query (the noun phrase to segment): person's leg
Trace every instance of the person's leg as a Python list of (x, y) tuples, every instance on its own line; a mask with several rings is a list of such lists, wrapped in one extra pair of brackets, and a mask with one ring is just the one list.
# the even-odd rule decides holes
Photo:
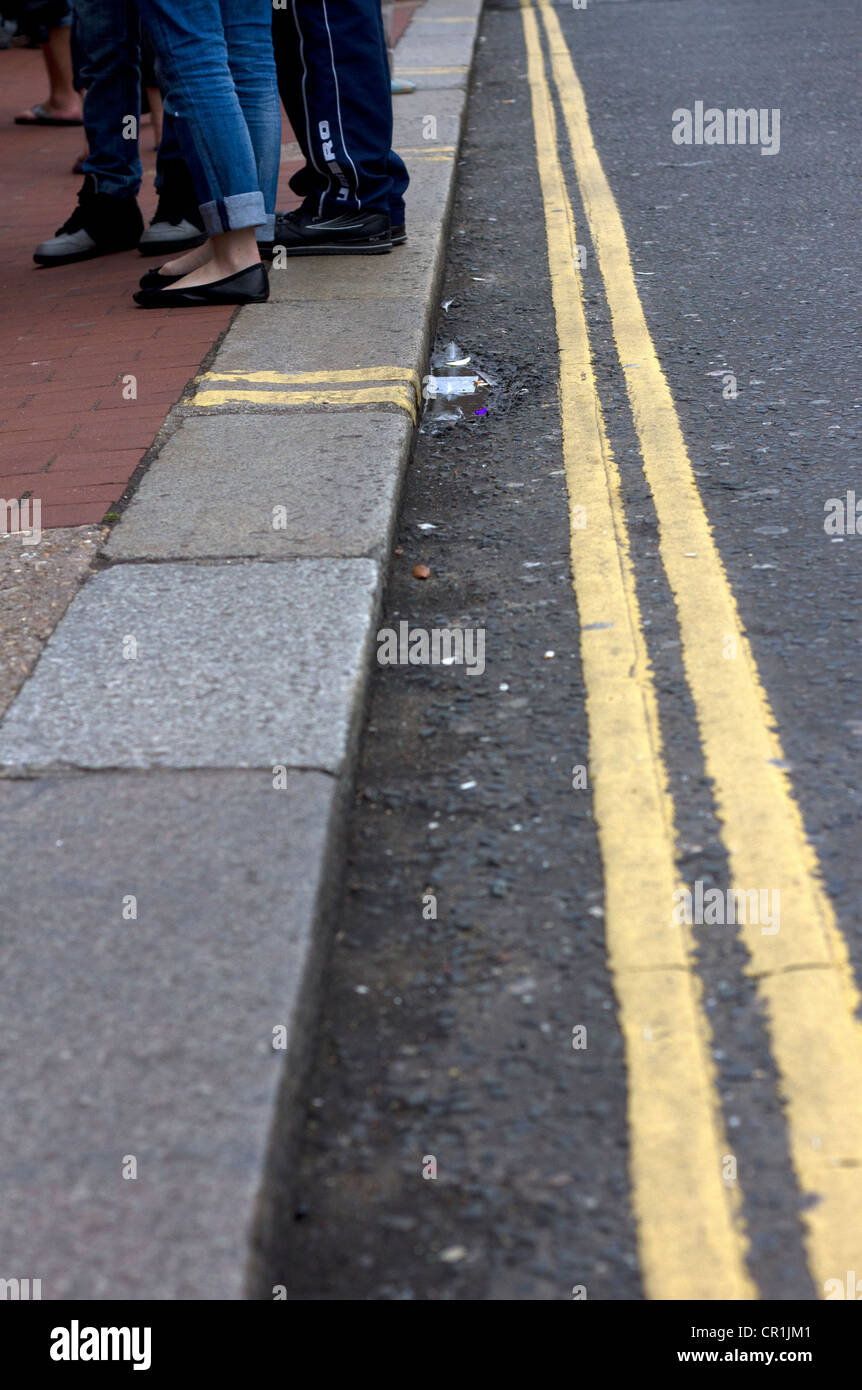
[[(384, 0), (382, 7), (382, 15), (384, 36), (387, 50), (387, 57), (391, 74), (394, 61), (394, 49), (391, 39), (392, 34), (394, 5), (393, 0)], [(391, 77), (390, 87), (392, 94), (412, 94), (416, 89), (416, 84), (408, 79)]]
[(142, 86), (146, 94), (146, 103), (149, 109), (150, 121), (153, 132), (153, 148), (158, 150), (162, 136), (163, 112), (163, 103), (156, 70), (156, 56), (147, 29), (142, 25), (141, 36), (141, 76)]
[(21, 113), (16, 124), (39, 124), (47, 118), (52, 122), (80, 124), (82, 118), (81, 101), (74, 84), (71, 48), (71, 12), (66, 5), (58, 4), (45, 14), (46, 25), (34, 23), (27, 31), (41, 42), (41, 49), (49, 84), (49, 94), (47, 100)]
[(33, 258), (41, 265), (58, 265), (135, 247), (144, 227), (136, 199), (142, 181), (137, 133), (140, 105), (139, 59), (139, 23), (132, 0), (76, 0), (74, 15), (78, 61), (78, 79), (85, 92), (83, 111), (89, 149), (82, 166), (85, 177), (76, 211), (53, 238), (38, 245)]
[(305, 200), (298, 213), (278, 216), (276, 244), (295, 254), (388, 250), (392, 246), (388, 223), (391, 214), (404, 226), (403, 194), (409, 180), (403, 162), (391, 151), (392, 113), (388, 60), (379, 0), (290, 0), (290, 11), (273, 13), (273, 34), (282, 100), (306, 159), (306, 166), (291, 178), (290, 187)]
[(136, 197), (140, 187), (142, 175), (137, 136), (140, 108), (139, 22), (134, 4), (129, 0), (76, 0), (74, 16), (79, 57), (79, 79), (85, 90), (84, 119), (89, 149), (83, 168), (94, 179), (97, 191), (115, 196)]
[[(325, 167), (316, 167), (308, 136), (310, 124), (306, 106), (307, 98), (305, 87), (309, 59), (308, 47), (315, 34), (303, 34), (300, 17), (289, 0), (288, 8), (272, 10), (272, 35), (279, 93), (291, 127), (304, 157), (305, 165), (290, 180), (291, 189), (304, 199), (319, 199), (329, 188), (329, 175)], [(322, 30), (316, 30), (318, 39)]]
[[(173, 119), (164, 113), (156, 161), (155, 187), (159, 196), (155, 213), (139, 242), (138, 249), (143, 256), (177, 256), (203, 246), (207, 241), (199, 214), (198, 201), (191, 174), (183, 157)], [(188, 265), (188, 270), (210, 258), (208, 249), (201, 254), (200, 248)], [(157, 67), (154, 75), (156, 81), (161, 81)], [(148, 272), (144, 278), (149, 280), (154, 272)]]
[[(211, 260), (191, 271), (162, 295), (196, 289), (236, 275), (260, 263), (254, 228), (266, 224), (267, 208), (260, 187), (254, 147), (230, 69), (223, 14), (226, 5), (230, 27), (240, 2), (236, 0), (140, 0), (140, 10), (153, 38), (165, 87), (165, 111), (171, 116), (197, 190), (203, 224), (210, 237)], [(245, 18), (257, 32), (269, 34), (261, 19), (271, 17), (270, 0), (245, 0)], [(266, 47), (256, 55), (266, 68)], [(149, 303), (144, 290), (137, 302)]]
[[(140, 10), (152, 36), (165, 86), (165, 108), (172, 121), (196, 188), (204, 229), (213, 239), (214, 260), (218, 253), (214, 243), (228, 235), (225, 251), (239, 245), (247, 247), (247, 265), (258, 258), (253, 229), (267, 221), (266, 205), (257, 180), (257, 165), (252, 142), (228, 63), (228, 49), (219, 0), (140, 0)], [(250, 12), (270, 14), (270, 0), (246, 0)], [(232, 238), (232, 231), (247, 235)]]
[(326, 175), (326, 190), (318, 202), (317, 215), (322, 216), (345, 211), (388, 211), (390, 183), (386, 165), (392, 138), (392, 112), (388, 69), (379, 0), (291, 0), (304, 56), (303, 100), (305, 132), (314, 169)]
[[(270, 9), (251, 15), (245, 2), (227, 5), (221, 0), (229, 67), (254, 148), (259, 186), (263, 194), (267, 221), (255, 231), (258, 241), (272, 241), (280, 155), (281, 119), (275, 75), (275, 65), (269, 28)], [(172, 257), (159, 268), (158, 278), (151, 273), (145, 280), (148, 286), (154, 287), (168, 279), (172, 281), (203, 265), (213, 257), (208, 242), (196, 250)], [(160, 149), (156, 184), (170, 186), (176, 164), (174, 156), (179, 154), (174, 123), (171, 117), (165, 117), (165, 141)]]
[(71, 23), (50, 29), (43, 53), (49, 80), (50, 94), (45, 107), (53, 116), (70, 119), (80, 119), (82, 112), (80, 98), (74, 87), (71, 51)]
[(281, 148), (281, 117), (271, 30), (273, 11), (270, 4), (250, 4), (248, 0), (220, 0), (228, 52), (228, 60), (236, 91), (247, 125), (256, 160), (258, 184), (264, 199), (266, 221), (257, 230), (259, 240), (272, 240), (273, 233)]
[[(395, 151), (390, 148), (387, 155), (386, 166), (391, 182), (389, 193), (389, 210), (393, 236), (393, 244), (400, 244), (406, 240), (406, 213), (404, 197), (409, 183), (409, 175), (403, 160)], [(380, 22), (380, 40), (384, 51), (387, 70), (390, 76), (390, 96), (392, 92), (391, 67), (391, 50), (389, 44), (389, 37), (391, 22), (391, 8), (388, 18), (383, 15), (382, 7), (378, 7)]]

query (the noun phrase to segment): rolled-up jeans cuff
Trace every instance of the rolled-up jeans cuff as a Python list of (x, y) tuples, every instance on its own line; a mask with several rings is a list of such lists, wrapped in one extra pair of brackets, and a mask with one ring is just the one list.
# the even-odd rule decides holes
[(268, 220), (262, 192), (257, 191), (231, 196), (200, 205), (200, 212), (205, 232), (211, 236), (221, 234), (226, 231), (248, 227), (258, 227), (266, 224)]

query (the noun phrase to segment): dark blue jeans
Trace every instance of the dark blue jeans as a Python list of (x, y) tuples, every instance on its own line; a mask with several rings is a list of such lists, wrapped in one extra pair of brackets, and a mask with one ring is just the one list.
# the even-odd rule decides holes
[(286, 0), (286, 8), (272, 9), (273, 38), (281, 97), (307, 165), (290, 179), (290, 187), (305, 200), (304, 207), (317, 216), (331, 216), (343, 211), (388, 211), (394, 226), (404, 223), (404, 193), (410, 180), (403, 162), (391, 149), (393, 123), (389, 64), (379, 0)]
[[(83, 163), (84, 173), (93, 176), (98, 192), (119, 197), (135, 197), (140, 189), (142, 174), (138, 140), (141, 88), (140, 20), (133, 0), (75, 0), (73, 32), (76, 85), (85, 90), (84, 121), (89, 151)], [(155, 186), (158, 190), (169, 176), (171, 163), (183, 163), (172, 121), (166, 116), (157, 157)]]
[(238, 228), (257, 227), (262, 238), (274, 235), (274, 216), (280, 151), (280, 111), (271, 36), (272, 0), (139, 0), (139, 10), (152, 38), (165, 88), (165, 109), (173, 119), (181, 149), (192, 173), (205, 231), (211, 235)]
[(120, 197), (135, 197), (140, 189), (142, 171), (138, 148), (138, 125), (140, 116), (140, 24), (137, 9), (130, 0), (75, 0), (74, 27), (77, 61), (77, 78), (85, 93), (83, 112), (89, 151), (83, 166), (85, 174), (93, 175), (98, 192)]

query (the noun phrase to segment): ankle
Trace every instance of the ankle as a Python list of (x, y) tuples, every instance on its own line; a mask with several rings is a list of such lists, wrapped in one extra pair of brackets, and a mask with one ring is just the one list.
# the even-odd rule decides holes
[(256, 248), (252, 249), (245, 248), (244, 250), (233, 251), (229, 254), (214, 255), (212, 264), (219, 278), (224, 278), (247, 269), (254, 264), (260, 262), (260, 255)]

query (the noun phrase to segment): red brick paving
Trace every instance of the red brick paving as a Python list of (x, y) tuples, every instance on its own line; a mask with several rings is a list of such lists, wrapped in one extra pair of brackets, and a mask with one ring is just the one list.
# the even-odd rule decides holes
[(389, 47), (394, 47), (404, 32), (414, 12), (422, 2), (422, 0), (394, 0), (389, 37)]
[[(42, 528), (99, 523), (120, 496), (172, 407), (232, 317), (231, 309), (142, 311), (130, 299), (144, 270), (159, 263), (134, 251), (65, 267), (39, 268), (31, 261), (34, 245), (52, 235), (73, 210), (81, 179), (70, 171), (84, 144), (82, 128), (15, 127), (14, 115), (46, 96), (44, 65), (37, 50), (0, 50), (0, 186), (5, 190), (0, 211), (0, 287), (3, 333), (0, 343), (0, 497), (9, 500), (29, 495), (42, 500)], [(155, 212), (153, 132), (144, 125), (141, 146), (145, 176), (139, 200), (145, 221)], [(396, 44), (421, 0), (397, 0), (393, 10), (391, 42)], [(297, 204), (286, 183), (299, 164), (283, 160), (280, 207)], [(123, 399), (123, 378), (130, 374), (136, 378), (136, 399)], [(282, 141), (294, 138), (285, 120)]]
[[(159, 263), (132, 251), (70, 266), (40, 269), (31, 260), (35, 244), (53, 234), (72, 212), (81, 179), (70, 171), (83, 146), (83, 130), (15, 127), (14, 115), (45, 96), (46, 84), (41, 54), (31, 50), (0, 50), (0, 185), (5, 190), (0, 209), (0, 289), (3, 331), (0, 341), (0, 496), (8, 500), (29, 494), (42, 500), (43, 528), (97, 523), (119, 498), (168, 413), (231, 318), (231, 309), (142, 311), (135, 306), (130, 296), (144, 270)], [(154, 212), (152, 131), (145, 125), (141, 144), (145, 171), (140, 203), (146, 221)], [(137, 399), (124, 401), (122, 378), (129, 373), (136, 377)], [(286, 180), (298, 165), (284, 163), (283, 186)], [(296, 201), (282, 195), (282, 206)]]

